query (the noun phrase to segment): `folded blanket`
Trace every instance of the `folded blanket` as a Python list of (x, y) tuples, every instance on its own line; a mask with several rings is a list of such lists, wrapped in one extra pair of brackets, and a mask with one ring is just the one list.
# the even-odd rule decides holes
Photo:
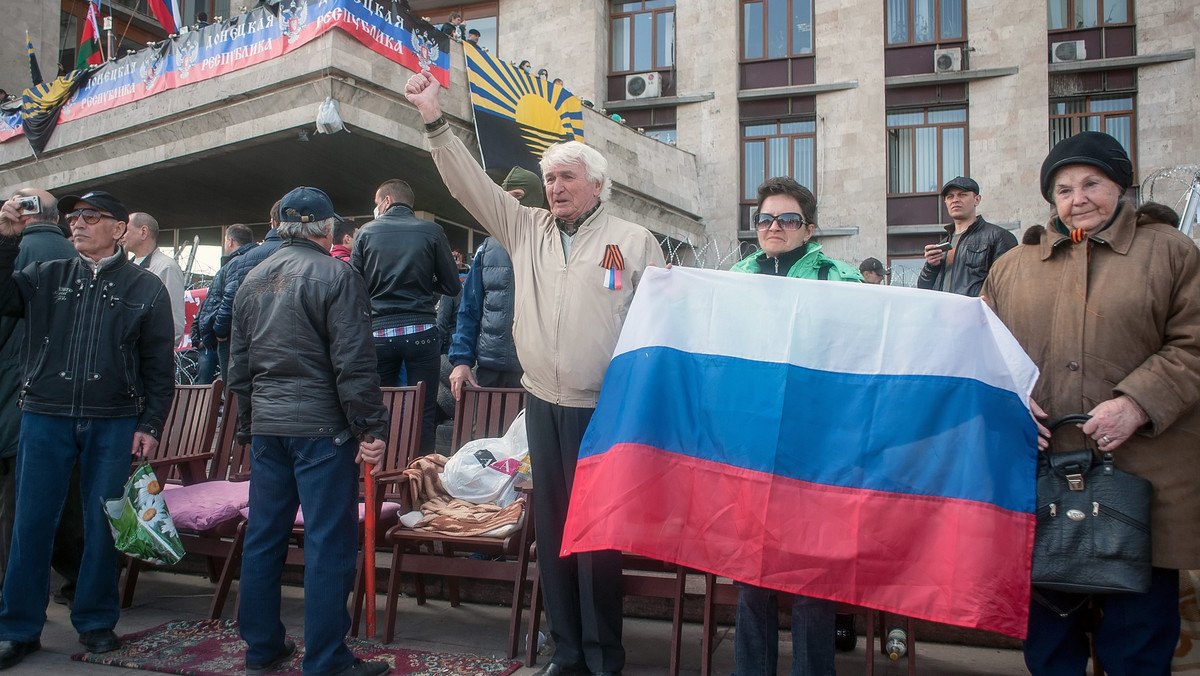
[(519, 498), (511, 504), (502, 508), (490, 503), (477, 505), (463, 500), (447, 497), (434, 497), (422, 504), (421, 509), (424, 516), (413, 529), (451, 536), (477, 536), (504, 537), (515, 531), (520, 524), (524, 509), (525, 498)]
[(431, 454), (416, 458), (403, 472), (403, 476), (409, 481), (409, 494), (412, 504), (405, 507), (413, 509), (434, 497), (443, 496), (449, 498), (449, 494), (442, 485), (440, 476), (448, 458), (439, 454)]
[(450, 536), (476, 536), (503, 537), (515, 531), (520, 525), (526, 501), (521, 497), (503, 509), (492, 503), (477, 504), (454, 498), (448, 494), (441, 482), (440, 476), (448, 458), (437, 453), (416, 458), (403, 473), (409, 484), (410, 499), (420, 507), (423, 517), (412, 529), (419, 531)]

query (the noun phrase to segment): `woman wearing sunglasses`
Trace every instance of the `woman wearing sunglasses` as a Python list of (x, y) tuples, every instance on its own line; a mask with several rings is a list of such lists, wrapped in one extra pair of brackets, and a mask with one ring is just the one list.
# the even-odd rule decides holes
[[(758, 189), (757, 210), (753, 220), (761, 249), (735, 264), (731, 271), (809, 279), (862, 282), (862, 276), (853, 266), (824, 256), (818, 243), (812, 240), (816, 225), (817, 203), (812, 193), (789, 176), (767, 179)], [(739, 590), (736, 619), (735, 648), (736, 676), (764, 676), (777, 674), (778, 644), (778, 614), (776, 591), (743, 584)], [(796, 595), (792, 609), (793, 662), (791, 672), (793, 676), (832, 676), (835, 672), (835, 602)]]

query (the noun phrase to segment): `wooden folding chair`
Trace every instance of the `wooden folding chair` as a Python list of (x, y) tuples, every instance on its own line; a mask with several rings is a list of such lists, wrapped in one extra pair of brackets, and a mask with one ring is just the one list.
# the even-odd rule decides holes
[[(208, 469), (216, 455), (213, 448), (224, 387), (220, 380), (208, 385), (176, 385), (175, 392), (159, 443), (154, 453), (144, 460), (149, 462), (162, 483), (169, 486), (198, 484), (209, 479)], [(124, 557), (126, 564), (125, 580), (122, 586), (121, 607), (130, 607), (140, 570), (151, 565), (129, 557)], [(134, 467), (142, 461), (135, 460)]]
[[(386, 538), (392, 545), (392, 566), (389, 577), (384, 642), (390, 642), (394, 639), (401, 572), (417, 574), (417, 602), (422, 605), (425, 601), (423, 574), (446, 575), (451, 606), (459, 605), (458, 577), (510, 582), (514, 588), (511, 606), (508, 658), (515, 658), (519, 649), (524, 596), (529, 574), (529, 549), (533, 536), (532, 496), (527, 494), (524, 512), (515, 531), (504, 537), (473, 536), (455, 537), (418, 531), (399, 525), (387, 531)], [(472, 439), (501, 437), (524, 406), (526, 391), (520, 388), (478, 388), (465, 386), (456, 408), (452, 445), (456, 450)], [(462, 554), (483, 554), (486, 558), (469, 558)]]
[[(398, 505), (401, 498), (402, 473), (418, 452), (419, 447), (425, 382), (419, 382), (417, 386), (382, 388), (384, 403), (390, 413), (385, 457), (381, 463), (382, 471), (376, 477), (375, 504), (365, 507), (375, 511), (377, 523), (375, 548), (382, 549), (390, 547), (386, 540), (386, 532), (395, 522), (394, 518), (389, 520), (381, 519), (384, 504), (390, 502)], [(365, 598), (366, 584), (365, 557), (363, 553), (367, 545), (363, 531), (363, 546), (358, 558), (353, 598), (351, 635), (358, 637)], [(370, 572), (378, 578), (378, 563), (377, 570)]]

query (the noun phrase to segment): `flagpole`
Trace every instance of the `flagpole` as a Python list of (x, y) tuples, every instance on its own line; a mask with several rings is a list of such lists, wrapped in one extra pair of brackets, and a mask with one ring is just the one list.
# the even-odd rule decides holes
[[(112, 0), (109, 0), (109, 13), (104, 23), (107, 31), (108, 51), (110, 55), (114, 55), (113, 31)], [(106, 60), (102, 50), (101, 49), (102, 59)]]

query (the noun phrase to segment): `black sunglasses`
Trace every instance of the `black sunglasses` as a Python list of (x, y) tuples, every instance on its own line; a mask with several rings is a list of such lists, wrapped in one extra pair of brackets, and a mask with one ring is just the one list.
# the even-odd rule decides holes
[(756, 230), (763, 231), (768, 230), (773, 222), (778, 223), (781, 229), (788, 231), (795, 231), (808, 224), (807, 220), (799, 213), (790, 212), (776, 215), (764, 213), (760, 213), (755, 216), (754, 223)]

